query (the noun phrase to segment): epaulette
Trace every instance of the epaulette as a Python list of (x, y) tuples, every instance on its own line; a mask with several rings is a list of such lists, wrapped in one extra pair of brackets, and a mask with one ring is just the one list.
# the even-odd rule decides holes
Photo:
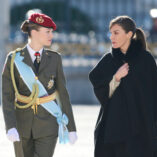
[(15, 53), (20, 51), (24, 48), (17, 48), (15, 51)]
[(59, 55), (62, 55), (60, 53), (49, 49), (45, 49), (45, 51), (49, 53), (49, 52), (52, 53)]
[(14, 50), (9, 53), (10, 54), (16, 53), (21, 51), (22, 49), (23, 48), (18, 48)]

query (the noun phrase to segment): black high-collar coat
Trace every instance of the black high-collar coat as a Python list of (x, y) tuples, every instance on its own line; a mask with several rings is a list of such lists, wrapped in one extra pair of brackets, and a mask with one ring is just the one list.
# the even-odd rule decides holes
[[(154, 134), (155, 126), (157, 119), (157, 67), (154, 59), (148, 51), (142, 49), (141, 43), (138, 41), (132, 40), (130, 45), (125, 55), (118, 49), (112, 49), (112, 52), (105, 55), (89, 74), (89, 79), (93, 85), (95, 94), (101, 105), (100, 111), (96, 125), (95, 132), (95, 157), (103, 157), (103, 150), (105, 143), (112, 143), (123, 142), (127, 143), (132, 141), (130, 140), (139, 136), (142, 138), (142, 142), (147, 148), (143, 150), (146, 157), (153, 157), (154, 145)], [(113, 94), (111, 98), (109, 98), (109, 84), (113, 77), (116, 72), (124, 63), (129, 63), (129, 72), (127, 76), (121, 79), (120, 85), (116, 89)]]

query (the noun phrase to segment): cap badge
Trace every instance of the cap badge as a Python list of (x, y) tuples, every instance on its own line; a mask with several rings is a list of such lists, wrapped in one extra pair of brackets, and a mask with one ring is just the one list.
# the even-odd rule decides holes
[(41, 16), (37, 17), (36, 18), (36, 22), (39, 23), (43, 23), (44, 21), (43, 17)]

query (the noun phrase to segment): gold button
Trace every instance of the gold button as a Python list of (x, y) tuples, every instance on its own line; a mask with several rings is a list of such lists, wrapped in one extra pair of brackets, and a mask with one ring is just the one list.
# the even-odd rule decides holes
[(39, 77), (35, 76), (35, 79), (38, 80), (38, 78)]

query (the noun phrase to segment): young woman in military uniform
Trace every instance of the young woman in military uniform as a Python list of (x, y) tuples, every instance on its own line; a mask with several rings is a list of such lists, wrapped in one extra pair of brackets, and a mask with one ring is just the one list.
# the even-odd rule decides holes
[(58, 135), (59, 137), (59, 143), (65, 143), (69, 141), (73, 143), (77, 140), (76, 129), (72, 109), (69, 99), (68, 93), (66, 89), (61, 57), (59, 53), (45, 49), (44, 46), (50, 46), (52, 41), (53, 36), (52, 32), (56, 30), (56, 25), (50, 17), (44, 14), (35, 13), (22, 23), (21, 28), (23, 32), (28, 34), (28, 43), (24, 48), (18, 49), (8, 54), (2, 76), (2, 88), (3, 110), (7, 133), (7, 137), (14, 143), (16, 157), (52, 157), (56, 144)]

